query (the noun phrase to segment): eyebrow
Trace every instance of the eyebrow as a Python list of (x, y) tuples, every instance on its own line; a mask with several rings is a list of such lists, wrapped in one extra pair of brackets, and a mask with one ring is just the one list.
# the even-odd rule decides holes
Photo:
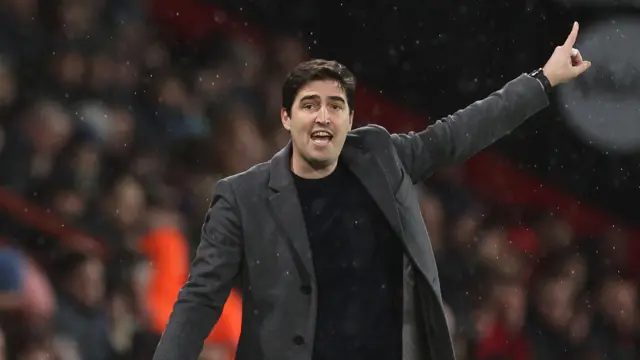
[[(308, 96), (303, 96), (300, 100), (300, 102), (311, 100), (319, 100), (321, 96), (317, 95), (306, 95)], [(330, 101), (334, 101), (338, 102), (345, 103), (345, 101), (342, 97), (338, 96), (328, 96), (328, 98)]]

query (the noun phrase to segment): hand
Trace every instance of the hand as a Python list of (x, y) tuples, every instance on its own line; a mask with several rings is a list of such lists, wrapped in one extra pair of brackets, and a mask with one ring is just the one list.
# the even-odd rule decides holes
[(563, 45), (557, 47), (543, 68), (543, 72), (553, 87), (554, 86), (570, 81), (583, 73), (591, 66), (591, 62), (583, 60), (579, 51), (573, 47), (577, 38), (579, 27), (578, 23), (574, 22), (572, 30)]

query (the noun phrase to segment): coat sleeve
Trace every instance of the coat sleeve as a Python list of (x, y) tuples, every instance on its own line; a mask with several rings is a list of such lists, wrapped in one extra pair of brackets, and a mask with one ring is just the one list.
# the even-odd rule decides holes
[(420, 182), (432, 174), (434, 170), (441, 167), (462, 162), (482, 150), (520, 125), (528, 118), (547, 106), (548, 98), (541, 84), (535, 79), (527, 75), (522, 75), (508, 83), (503, 88), (484, 99), (476, 102), (466, 108), (436, 122), (421, 132), (405, 134), (392, 134), (391, 137), (402, 164), (414, 183)]
[(239, 275), (243, 256), (242, 233), (238, 210), (231, 186), (227, 181), (221, 180), (216, 186), (210, 207), (207, 213), (202, 230), (201, 239), (190, 272), (188, 280), (181, 290), (170, 318), (153, 357), (154, 360), (196, 360), (202, 350), (204, 341), (219, 318), (226, 300), (231, 290), (232, 285)]

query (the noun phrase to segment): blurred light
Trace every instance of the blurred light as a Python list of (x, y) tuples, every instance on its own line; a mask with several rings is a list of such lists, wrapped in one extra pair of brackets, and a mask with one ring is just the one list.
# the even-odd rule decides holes
[(569, 126), (586, 142), (605, 151), (620, 153), (640, 152), (640, 18), (625, 17), (616, 19), (610, 19), (582, 29), (576, 46), (580, 51), (584, 59), (592, 62), (592, 67), (578, 79), (559, 87), (557, 92), (560, 108), (564, 115)]
[(601, 7), (611, 8), (620, 7), (633, 7), (640, 8), (640, 0), (618, 0), (614, 1), (610, 0), (555, 0), (556, 2), (568, 7), (578, 6)]

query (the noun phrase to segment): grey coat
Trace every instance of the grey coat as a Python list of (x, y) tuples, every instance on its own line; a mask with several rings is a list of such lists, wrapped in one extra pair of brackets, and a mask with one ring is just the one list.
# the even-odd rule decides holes
[[(155, 353), (154, 360), (196, 360), (202, 348), (203, 342), (218, 319), (231, 287), (238, 283), (243, 293), (243, 309), (242, 332), (237, 351), (237, 360), (311, 360), (317, 309), (316, 288), (311, 252), (299, 203), (289, 166), (291, 147), (287, 146), (267, 162), (255, 166), (245, 172), (221, 180), (216, 186), (210, 208), (204, 222), (201, 239), (188, 281), (181, 291), (166, 329)], [(406, 134), (390, 134), (382, 127), (371, 125), (349, 132), (341, 157), (361, 181), (385, 215), (405, 251), (405, 324), (403, 334), (404, 360), (451, 360), (455, 358), (444, 313), (436, 264), (428, 233), (423, 221), (414, 186), (441, 167), (462, 162), (514, 129), (528, 118), (548, 105), (547, 96), (538, 80), (523, 74), (488, 97), (430, 126), (424, 131)]]

